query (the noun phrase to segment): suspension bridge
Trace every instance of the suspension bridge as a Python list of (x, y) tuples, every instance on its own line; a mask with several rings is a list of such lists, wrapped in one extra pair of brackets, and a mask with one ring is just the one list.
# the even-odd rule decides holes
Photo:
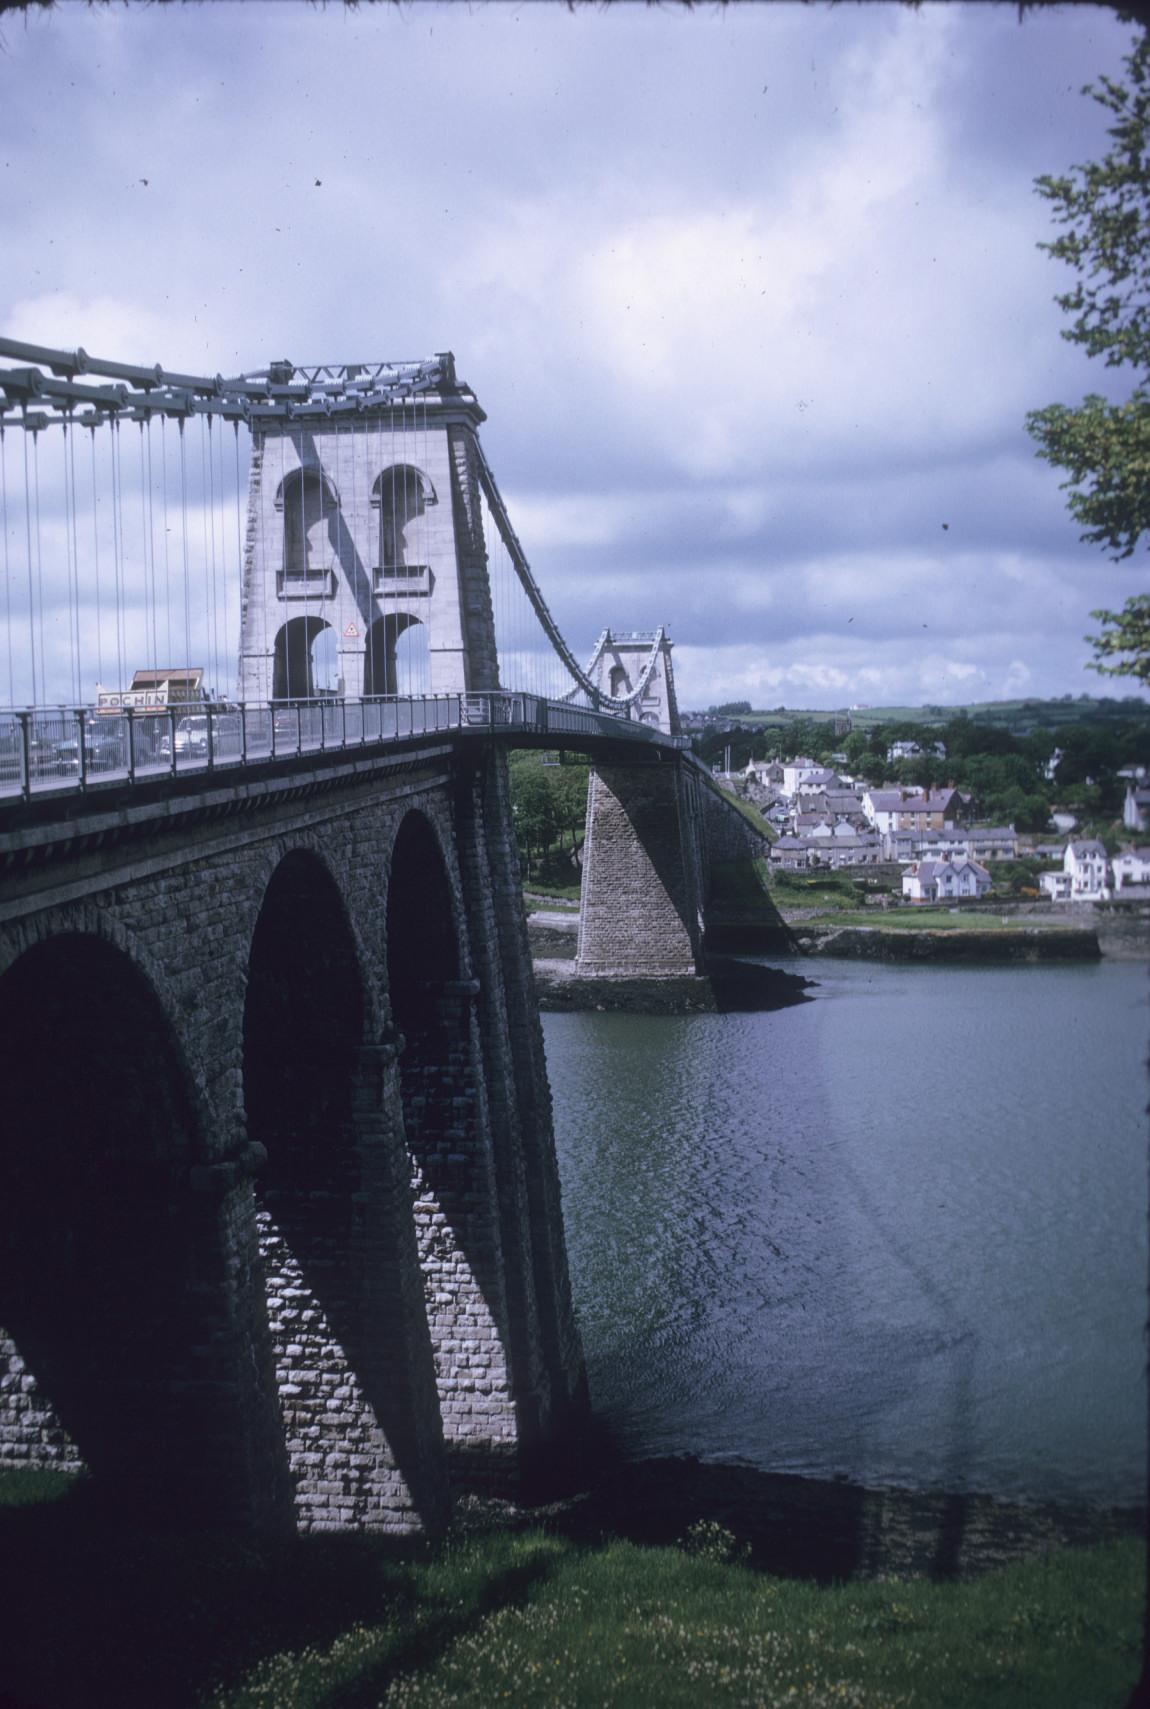
[(8, 705), (0, 715), (0, 1054), (9, 1107), (0, 1206), (0, 1463), (88, 1468), (110, 1499), (171, 1519), (265, 1527), (410, 1529), (441, 1526), (458, 1489), (518, 1486), (579, 1436), (587, 1401), (567, 1276), (547, 1084), (515, 850), (505, 751), (519, 744), (571, 749), (591, 756), (578, 971), (585, 978), (699, 979), (704, 970), (708, 871), (746, 831), (715, 795), (680, 734), (666, 631), (601, 631), (582, 665), (551, 617), (478, 439), (484, 413), (448, 354), (413, 362), (297, 367), (285, 361), (229, 380), (0, 340), (0, 463)]

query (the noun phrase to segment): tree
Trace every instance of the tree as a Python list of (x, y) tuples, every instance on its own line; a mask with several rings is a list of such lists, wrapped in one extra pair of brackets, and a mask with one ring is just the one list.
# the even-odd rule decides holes
[[(1062, 235), (1040, 246), (1072, 267), (1078, 276), (1072, 288), (1055, 299), (1072, 320), (1062, 335), (1113, 368), (1131, 368), (1137, 377), (1129, 398), (1116, 404), (1092, 393), (1077, 407), (1055, 404), (1030, 413), (1026, 423), (1042, 458), (1067, 472), (1068, 508), (1084, 528), (1082, 539), (1107, 547), (1117, 562), (1132, 555), (1142, 536), (1150, 532), (1150, 35), (1143, 32), (1124, 62), (1129, 80), (1124, 84), (1106, 77), (1083, 90), (1115, 117), (1108, 131), (1113, 146), (1101, 161), (1079, 164), (1066, 176), (1037, 178), (1037, 190), (1049, 202)], [(1101, 635), (1089, 638), (1100, 660), (1093, 668), (1150, 681), (1150, 652), (1146, 640), (1150, 595), (1128, 600), (1125, 613), (1093, 612), (1103, 625)]]
[[(1099, 636), (1087, 636), (1098, 657), (1089, 667), (1104, 675), (1131, 675), (1150, 686), (1150, 595), (1134, 595), (1127, 600), (1121, 613), (1102, 609), (1092, 611), (1091, 615), (1105, 626)], [(1117, 662), (1103, 662), (1110, 658)]]

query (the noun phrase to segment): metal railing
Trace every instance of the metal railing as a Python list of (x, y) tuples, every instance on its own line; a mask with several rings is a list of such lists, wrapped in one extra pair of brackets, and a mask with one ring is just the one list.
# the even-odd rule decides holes
[(502, 692), (283, 703), (201, 704), (113, 713), (87, 706), (0, 710), (0, 803), (60, 792), (84, 792), (106, 786), (246, 767), (288, 757), (359, 748), (448, 732), (512, 739), (515, 735), (579, 739), (604, 738), (679, 748), (688, 743), (632, 720), (524, 693)]

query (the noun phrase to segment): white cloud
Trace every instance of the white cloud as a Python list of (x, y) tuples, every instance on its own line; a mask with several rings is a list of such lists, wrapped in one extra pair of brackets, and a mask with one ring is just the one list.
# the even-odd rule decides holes
[(1021, 26), (1002, 8), (727, 8), (681, 14), (654, 8), (363, 8), (355, 12), (268, 5), (175, 9), (54, 9), (8, 33), (0, 74), (0, 215), (7, 235), (0, 326), (8, 336), (175, 368), (231, 372), (286, 354), (300, 361), (418, 355), (451, 346), (491, 416), (483, 437), (548, 600), (582, 654), (603, 624), (669, 622), (680, 644), (685, 699), (791, 699), (967, 696), (1027, 681), (1046, 693), (1096, 686), (1081, 671), (1091, 606), (1120, 604), (1142, 575), (1077, 544), (1054, 473), (1034, 464), (1022, 424), (1026, 409), (1105, 381), (1059, 335), (1057, 269), (1034, 247), (1047, 228), (1032, 176), (1096, 154), (1106, 120), (1076, 93), (1085, 76), (1117, 71), (1130, 28), (1093, 9), (1033, 11)]

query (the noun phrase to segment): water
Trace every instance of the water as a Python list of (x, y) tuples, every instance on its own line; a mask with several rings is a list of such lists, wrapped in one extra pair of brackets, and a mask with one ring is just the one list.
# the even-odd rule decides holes
[(957, 969), (827, 961), (789, 965), (820, 980), (811, 1002), (769, 1014), (675, 1017), (581, 1014), (544, 1016), (575, 1298), (595, 1405), (633, 1456), (684, 1453), (806, 1475), (1021, 1498), (1123, 1503), (1145, 1500), (1146, 1447), (1147, 971), (1141, 964)]

